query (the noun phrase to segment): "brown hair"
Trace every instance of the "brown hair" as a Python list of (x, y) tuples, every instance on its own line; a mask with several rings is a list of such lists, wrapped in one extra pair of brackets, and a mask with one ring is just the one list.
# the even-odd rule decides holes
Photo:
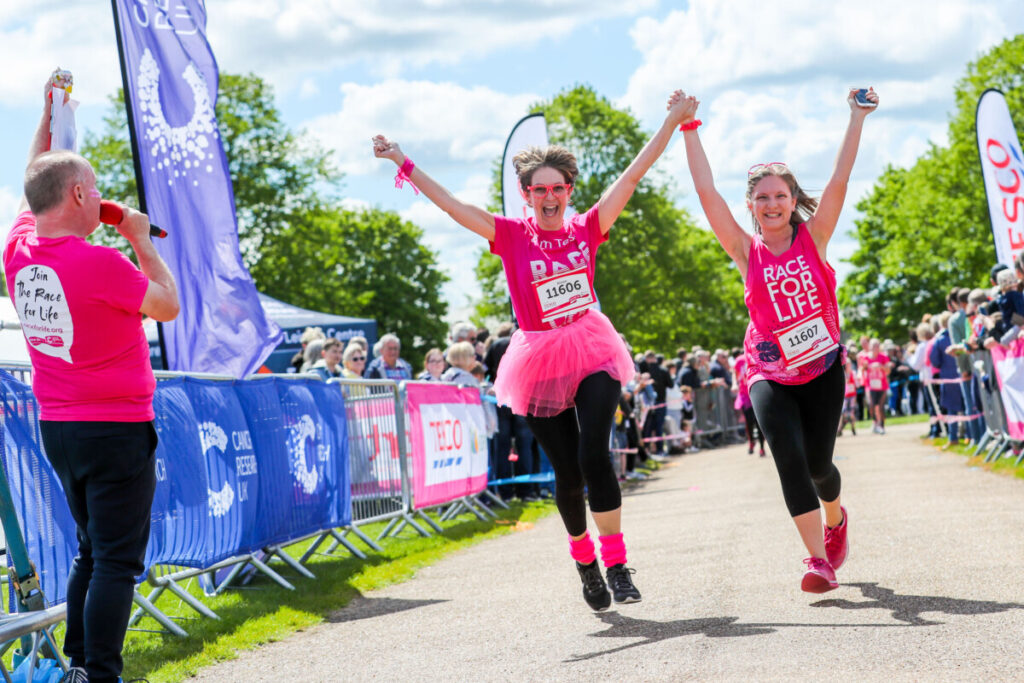
[(531, 183), (533, 174), (542, 167), (549, 167), (561, 173), (566, 183), (574, 185), (579, 173), (576, 158), (567, 148), (557, 145), (542, 147), (531, 146), (515, 155), (512, 162), (520, 182), (521, 187), (524, 193)]
[(321, 348), (321, 353), (325, 353), (330, 349), (334, 347), (342, 347), (342, 342), (337, 339), (332, 337), (325, 340)]
[[(754, 173), (748, 176), (746, 198), (749, 202), (752, 197), (754, 188), (760, 180), (768, 176), (776, 176), (782, 179), (788, 186), (792, 195), (797, 200), (795, 208), (790, 218), (790, 224), (795, 228), (812, 217), (818, 206), (818, 199), (809, 196), (799, 185), (792, 171), (784, 165), (779, 163), (765, 165)], [(752, 216), (753, 226), (756, 233), (760, 234), (761, 229), (756, 216)]]
[(73, 152), (58, 150), (43, 153), (33, 160), (26, 171), (24, 181), (24, 193), (32, 213), (37, 216), (56, 207), (62, 202), (64, 194), (71, 185), (84, 180), (84, 173), (87, 163), (83, 158)]

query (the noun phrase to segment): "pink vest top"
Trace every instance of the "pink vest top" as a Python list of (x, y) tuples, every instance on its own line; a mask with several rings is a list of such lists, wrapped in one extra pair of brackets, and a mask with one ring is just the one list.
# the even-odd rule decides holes
[(800, 224), (793, 245), (779, 256), (775, 256), (765, 245), (760, 235), (754, 235), (748, 258), (748, 269), (745, 285), (745, 302), (751, 315), (744, 342), (747, 359), (747, 380), (749, 385), (760, 380), (770, 380), (789, 385), (806, 383), (824, 373), (836, 359), (841, 350), (835, 272), (820, 256), (805, 224)]

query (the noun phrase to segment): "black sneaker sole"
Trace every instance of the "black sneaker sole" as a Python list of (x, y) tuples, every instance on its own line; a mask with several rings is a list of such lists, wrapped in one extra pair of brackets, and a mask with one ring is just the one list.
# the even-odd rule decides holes
[(642, 597), (637, 597), (629, 596), (624, 599), (614, 599), (615, 604), (627, 604), (638, 603), (642, 601)]

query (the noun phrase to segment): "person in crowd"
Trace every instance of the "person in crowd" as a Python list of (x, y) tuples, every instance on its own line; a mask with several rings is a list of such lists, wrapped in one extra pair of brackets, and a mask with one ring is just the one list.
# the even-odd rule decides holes
[[(848, 548), (848, 517), (840, 502), (840, 474), (831, 461), (843, 402), (844, 384), (835, 273), (826, 260), (826, 249), (842, 209), (865, 118), (874, 108), (857, 106), (854, 89), (849, 92), (850, 119), (833, 171), (819, 201), (807, 196), (786, 164), (776, 162), (757, 164), (748, 169), (747, 204), (753, 216), (754, 235), (740, 228), (726, 202), (714, 187), (714, 179), (697, 131), (698, 121), (692, 122), (684, 136), (689, 167), (701, 205), (718, 240), (739, 269), (751, 318), (744, 344), (747, 356), (747, 375), (754, 412), (768, 442), (780, 476), (786, 504), (809, 554), (800, 588), (810, 592), (823, 592), (838, 587), (834, 570), (844, 563)], [(877, 107), (879, 97), (871, 89), (866, 97)], [(823, 533), (819, 498), (826, 513)]]
[(844, 401), (841, 419), (837, 435), (842, 437), (845, 425), (850, 424), (852, 435), (856, 436), (856, 418), (855, 414), (856, 402), (857, 375), (848, 359), (844, 359), (844, 374), (845, 378)]
[(889, 372), (888, 376), (889, 386), (889, 413), (896, 416), (903, 416), (903, 399), (907, 384), (911, 374), (911, 368), (905, 361), (903, 357), (903, 349), (891, 340), (886, 340), (887, 343), (883, 345), (883, 351), (889, 359)]
[(369, 353), (369, 345), (368, 341), (365, 337), (360, 335), (356, 335), (349, 339), (348, 344), (354, 344), (360, 346), (364, 352), (368, 355)]
[[(506, 321), (499, 324), (489, 347), (485, 355), (483, 363), (486, 369), (488, 381), (492, 383), (496, 380), (499, 365), (502, 358), (507, 350), (511, 340), (511, 336), (515, 328), (514, 324)], [(508, 409), (499, 405), (499, 420), (503, 408)]]
[(727, 352), (723, 349), (717, 349), (714, 354), (714, 358), (709, 365), (709, 377), (715, 379), (720, 379), (725, 386), (731, 389), (733, 385), (732, 373), (730, 371), (729, 357)]
[(304, 360), (300, 370), (301, 373), (311, 373), (313, 367), (322, 357), (322, 351), (326, 338), (317, 338), (310, 341), (306, 346), (304, 353)]
[(654, 401), (647, 413), (643, 428), (643, 437), (647, 446), (649, 455), (655, 456), (656, 460), (660, 459), (664, 451), (664, 425), (666, 414), (666, 405), (667, 389), (671, 382), (670, 374), (659, 362), (656, 353), (652, 350), (647, 350), (642, 370), (649, 375), (654, 392)]
[(917, 326), (916, 331), (918, 342), (917, 346), (909, 359), (910, 366), (918, 375), (924, 390), (923, 394), (925, 411), (930, 415), (930, 422), (929, 437), (935, 438), (940, 435), (940, 428), (930, 386), (933, 376), (933, 371), (928, 359), (934, 335), (932, 326), (930, 322), (922, 322)]
[[(378, 135), (373, 141), (375, 155), (392, 160), (399, 168), (399, 182), (407, 178), (455, 221), (489, 241), (491, 251), (502, 259), (516, 316), (522, 328), (515, 333), (499, 369), (495, 386), (499, 402), (524, 415), (550, 461), (556, 476), (556, 503), (570, 537), (570, 554), (577, 563), (586, 601), (595, 611), (610, 606), (609, 584), (616, 603), (638, 602), (642, 597), (632, 580), (621, 529), (621, 492), (609, 458), (610, 434), (622, 385), (634, 375), (634, 365), (625, 346), (607, 318), (592, 306), (596, 251), (645, 174), (665, 149), (675, 129), (697, 105), (677, 91), (669, 98), (668, 113), (660, 129), (590, 210), (566, 219), (565, 213), (579, 171), (571, 152), (558, 146), (529, 149), (513, 157), (521, 188), (534, 215), (522, 219), (497, 216), (460, 201), (409, 160), (396, 144)], [(601, 539), (601, 553), (608, 581), (600, 574), (594, 545), (587, 531), (587, 499)]]
[(696, 369), (700, 382), (700, 386), (710, 386), (711, 375), (710, 374), (710, 353), (703, 349), (698, 348), (695, 352), (697, 363)]
[(737, 391), (734, 403), (734, 409), (741, 412), (743, 416), (748, 446), (748, 454), (752, 455), (754, 451), (755, 435), (759, 445), (759, 457), (766, 457), (764, 446), (764, 434), (757, 424), (756, 418), (750, 398), (748, 381), (745, 375), (746, 363), (745, 355), (741, 354), (735, 361), (734, 370), (736, 374), (736, 381)]
[(399, 382), (403, 380), (412, 379), (412, 368), (410, 364), (400, 357), (401, 344), (399, 339), (395, 334), (389, 333), (382, 336), (374, 346), (374, 352), (375, 358), (367, 365), (364, 377), (368, 379), (387, 379)]
[(446, 363), (444, 355), (439, 348), (434, 347), (428, 350), (424, 357), (424, 369), (415, 379), (422, 381), (440, 381), (446, 368)]
[(681, 388), (685, 386), (689, 387), (694, 391), (701, 386), (701, 381), (698, 374), (697, 367), (697, 360), (695, 355), (690, 355), (684, 362), (684, 364), (678, 375), (677, 382)]
[[(964, 410), (967, 415), (974, 415), (980, 413), (974, 385), (974, 377), (966, 341), (970, 335), (970, 328), (967, 311), (970, 289), (959, 287), (950, 292), (950, 309), (953, 313), (948, 323), (951, 343), (949, 353), (953, 354), (962, 380), (960, 387), (964, 402)], [(963, 431), (969, 442), (979, 443), (983, 435), (983, 422), (979, 419), (972, 419), (963, 422)]]
[(867, 367), (864, 377), (867, 392), (869, 411), (873, 420), (873, 433), (885, 435), (885, 410), (886, 398), (889, 387), (889, 369), (890, 365), (889, 356), (881, 351), (881, 342), (876, 338), (872, 338), (869, 343), (868, 354), (862, 358)]
[(342, 377), (348, 379), (362, 379), (366, 361), (366, 349), (358, 344), (350, 340), (342, 355)]
[(343, 355), (342, 342), (335, 338), (329, 338), (324, 341), (321, 351), (321, 359), (311, 367), (311, 371), (326, 380), (343, 376), (342, 368), (341, 364)]
[(870, 355), (869, 347), (871, 338), (867, 335), (862, 335), (859, 339), (859, 346), (854, 357), (854, 369), (858, 374), (858, 383), (859, 387), (858, 396), (858, 410), (857, 414), (858, 420), (870, 418), (874, 420), (869, 402), (869, 398), (867, 386), (867, 371), (870, 363), (868, 359)]
[(301, 372), (305, 359), (305, 352), (307, 347), (310, 342), (316, 339), (324, 340), (326, 336), (321, 328), (317, 327), (306, 327), (300, 337), (301, 348), (292, 358), (289, 366), (294, 368), (294, 372)]
[[(41, 117), (30, 143), (22, 197), (16, 218), (6, 238), (3, 261), (6, 284), (25, 334), (32, 370), (32, 390), (39, 407), (39, 429), (44, 453), (59, 479), (77, 530), (78, 551), (67, 579), (64, 651), (71, 664), (62, 681), (105, 683), (118, 681), (123, 668), (122, 647), (131, 612), (136, 578), (143, 572), (150, 527), (150, 512), (157, 481), (155, 463), (157, 436), (154, 426), (153, 396), (156, 385), (142, 323), (143, 315), (167, 323), (180, 313), (176, 281), (151, 242), (149, 217), (127, 206), (116, 229), (131, 245), (139, 267), (115, 249), (91, 244), (85, 239), (98, 227), (101, 197), (93, 168), (86, 159), (70, 151), (50, 151), (49, 79), (44, 90)], [(44, 311), (43, 302), (59, 302), (46, 308), (45, 321), (30, 314)]]
[(913, 415), (922, 412), (921, 408), (920, 395), (921, 384), (919, 371), (910, 364), (911, 359), (917, 352), (918, 347), (923, 343), (918, 338), (916, 327), (909, 330), (909, 340), (903, 351), (903, 357), (908, 367), (908, 375), (906, 383), (906, 389), (908, 397), (909, 414)]
[(680, 385), (682, 396), (681, 406), (682, 428), (684, 435), (684, 448), (687, 453), (697, 452), (699, 450), (694, 438), (694, 424), (695, 416), (694, 389), (688, 385)]
[(1002, 315), (1000, 344), (1007, 346), (1019, 337), (1021, 327), (1024, 323), (1024, 294), (1017, 290), (1017, 277), (1013, 271), (1006, 269), (997, 274), (997, 283), (1000, 293), (996, 301), (998, 308)]
[[(935, 338), (929, 354), (929, 361), (936, 372), (938, 380), (953, 380), (950, 382), (941, 384), (939, 388), (939, 411), (951, 419), (964, 414), (963, 394), (959, 387), (961, 376), (954, 355), (948, 351), (952, 345), (949, 324), (953, 312), (945, 311), (938, 318), (938, 323), (941, 329)], [(949, 441), (944, 448), (948, 448), (959, 444), (959, 424), (954, 418), (947, 422)]]
[(441, 381), (456, 383), (462, 385), (478, 387), (478, 383), (471, 373), (472, 369), (477, 363), (473, 341), (462, 341), (453, 344), (447, 349), (445, 359), (450, 367), (441, 375)]

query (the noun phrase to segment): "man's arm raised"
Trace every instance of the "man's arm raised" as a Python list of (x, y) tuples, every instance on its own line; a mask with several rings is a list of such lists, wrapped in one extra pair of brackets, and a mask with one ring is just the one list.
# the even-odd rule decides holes
[[(48, 79), (44, 91), (42, 114), (30, 145), (26, 167), (28, 167), (35, 158), (50, 149), (51, 139), (50, 129), (51, 111), (48, 95), (51, 87), (51, 79)], [(18, 210), (19, 214), (29, 210), (27, 199), (23, 195)]]

